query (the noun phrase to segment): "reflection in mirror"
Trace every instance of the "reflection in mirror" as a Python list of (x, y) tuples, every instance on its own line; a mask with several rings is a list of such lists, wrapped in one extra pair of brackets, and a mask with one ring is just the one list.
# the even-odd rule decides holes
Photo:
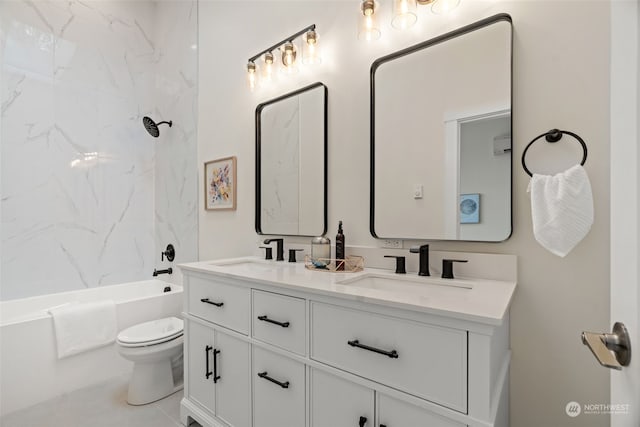
[(510, 16), (501, 14), (376, 60), (372, 66), (371, 105), (371, 196), (370, 229), (373, 237), (437, 240), (499, 241), (507, 239), (511, 233), (511, 62), (512, 30)]
[(321, 83), (317, 83), (258, 105), (256, 112), (256, 230), (260, 234), (316, 236), (325, 234), (327, 225), (326, 157), (327, 137), (327, 87)]

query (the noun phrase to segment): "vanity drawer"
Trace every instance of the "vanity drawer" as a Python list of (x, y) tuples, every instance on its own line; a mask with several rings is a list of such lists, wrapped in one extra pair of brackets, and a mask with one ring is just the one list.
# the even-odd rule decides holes
[(187, 309), (189, 313), (204, 319), (234, 330), (241, 333), (248, 334), (249, 330), (250, 300), (250, 289), (245, 287), (230, 285), (217, 280), (206, 280), (195, 277), (190, 277), (188, 284), (188, 305)]
[(409, 403), (392, 398), (383, 394), (378, 394), (378, 402), (377, 406), (379, 415), (378, 418), (378, 424), (383, 427), (420, 426), (455, 427), (467, 427), (467, 425), (451, 420)]
[(306, 355), (306, 305), (304, 299), (298, 298), (257, 290), (253, 290), (253, 314), (252, 318), (254, 338), (302, 355)]
[(316, 360), (370, 379), (461, 412), (467, 412), (467, 332), (420, 323), (322, 303), (311, 302), (311, 358)]
[(305, 427), (306, 410), (305, 406), (306, 396), (305, 366), (301, 363), (263, 349), (253, 346), (253, 370), (252, 374), (253, 382), (253, 427)]

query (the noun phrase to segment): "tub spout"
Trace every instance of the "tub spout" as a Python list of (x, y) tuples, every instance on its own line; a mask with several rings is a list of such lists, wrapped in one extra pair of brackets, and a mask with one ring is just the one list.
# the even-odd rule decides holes
[(172, 269), (171, 267), (163, 270), (159, 270), (155, 269), (154, 268), (153, 277), (155, 277), (161, 274), (172, 274)]

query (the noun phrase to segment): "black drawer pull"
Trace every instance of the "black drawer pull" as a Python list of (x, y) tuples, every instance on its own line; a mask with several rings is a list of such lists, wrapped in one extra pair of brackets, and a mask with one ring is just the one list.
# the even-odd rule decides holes
[(382, 424), (381, 423), (379, 427), (388, 427), (386, 425)]
[(205, 378), (207, 379), (214, 374), (210, 371), (209, 364), (209, 351), (213, 349), (213, 347), (207, 345), (205, 348), (205, 361), (206, 367), (205, 372)]
[(263, 378), (273, 383), (278, 385), (283, 388), (287, 389), (289, 386), (289, 381), (283, 382), (281, 382), (270, 377), (269, 378), (267, 371), (260, 373), (256, 374), (261, 378)]
[(209, 298), (204, 298), (200, 300), (201, 302), (213, 305), (217, 307), (221, 307), (225, 304), (222, 302), (220, 302), (218, 303), (210, 301)]
[(213, 365), (214, 363), (213, 370), (213, 382), (216, 383), (221, 378), (217, 373), (217, 354), (221, 354), (221, 350), (215, 349), (213, 351)]
[(359, 427), (364, 427), (367, 421), (367, 418), (363, 416), (360, 416), (359, 421)]
[(398, 358), (398, 354), (396, 350), (388, 351), (383, 350), (365, 345), (364, 344), (360, 344), (358, 340), (351, 340), (353, 341), (348, 341), (348, 344), (353, 347), (356, 347), (370, 351), (384, 355), (385, 355), (391, 358)]
[(281, 327), (285, 328), (289, 327), (290, 323), (291, 322), (281, 322), (270, 319), (265, 315), (261, 315), (263, 316), (258, 316), (258, 320), (264, 321), (270, 323), (281, 326)]

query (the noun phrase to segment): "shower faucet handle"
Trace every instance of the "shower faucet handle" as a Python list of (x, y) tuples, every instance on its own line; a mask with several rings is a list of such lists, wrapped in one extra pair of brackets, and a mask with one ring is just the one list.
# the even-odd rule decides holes
[(164, 261), (164, 257), (166, 256), (167, 261), (172, 262), (175, 258), (175, 249), (173, 245), (172, 244), (168, 244), (165, 251), (161, 252), (161, 261)]

